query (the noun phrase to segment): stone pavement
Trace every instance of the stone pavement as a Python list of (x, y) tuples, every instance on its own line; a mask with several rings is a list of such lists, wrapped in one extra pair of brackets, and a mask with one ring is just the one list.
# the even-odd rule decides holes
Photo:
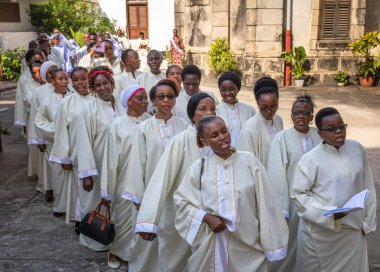
[[(45, 202), (43, 196), (35, 190), (36, 179), (27, 176), (27, 148), (18, 128), (13, 127), (14, 98), (15, 90), (0, 92), (0, 122), (12, 131), (12, 135), (3, 137), (3, 144), (4, 152), (0, 154), (0, 271), (113, 271), (107, 269), (106, 258), (106, 253), (98, 253), (90, 251), (80, 246), (72, 225), (66, 225), (63, 218), (55, 218), (52, 214), (52, 204)], [(380, 195), (380, 92), (375, 88), (360, 90), (356, 87), (342, 88), (320, 86), (318, 87), (309, 87), (304, 89), (313, 96), (318, 107), (335, 106), (340, 110), (344, 120), (348, 125), (348, 138), (358, 139), (367, 149), (375, 176), (378, 196)], [(302, 92), (292, 88), (281, 88), (279, 113), (283, 118), (286, 129), (291, 126), (290, 117), (290, 107), (295, 97)], [(380, 271), (380, 230), (368, 236), (368, 250), (370, 266), (370, 271)], [(242, 102), (253, 103), (254, 99), (250, 88), (244, 86), (238, 97)], [(206, 84), (202, 89), (217, 92), (216, 84)], [(378, 216), (380, 208), (380, 197), (378, 197)], [(125, 271), (125, 267), (120, 271)]]

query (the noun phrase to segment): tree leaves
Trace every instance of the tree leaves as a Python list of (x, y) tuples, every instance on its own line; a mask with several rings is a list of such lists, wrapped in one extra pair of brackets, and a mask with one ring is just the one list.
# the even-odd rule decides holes
[(229, 51), (229, 46), (226, 38), (216, 38), (214, 42), (210, 45), (210, 49), (208, 52), (208, 63), (211, 68), (218, 74), (229, 71), (236, 71), (237, 69), (237, 63), (232, 51), (230, 49)]

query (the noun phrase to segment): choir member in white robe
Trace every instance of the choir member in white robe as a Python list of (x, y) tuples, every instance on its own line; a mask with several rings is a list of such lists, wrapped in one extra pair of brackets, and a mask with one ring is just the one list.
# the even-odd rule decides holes
[(310, 126), (313, 119), (314, 103), (309, 95), (300, 95), (292, 105), (291, 114), (292, 121), (294, 125), (290, 128), (279, 132), (275, 137), (271, 145), (268, 161), (268, 174), (277, 200), (284, 216), (287, 220), (289, 231), (288, 253), (286, 258), (282, 261), (271, 263), (268, 270), (275, 272), (294, 272), (295, 270), (297, 243), (297, 234), (299, 218), (292, 201), (291, 202), (289, 193), (294, 181), (295, 170), (302, 156), (318, 145), (321, 139), (316, 129)]
[(218, 85), (220, 93), (222, 99), (221, 103), (217, 107), (217, 115), (223, 119), (227, 126), (230, 132), (231, 136), (231, 146), (236, 147), (240, 134), (243, 124), (249, 119), (254, 116), (256, 112), (254, 108), (247, 104), (237, 101), (237, 95), (240, 90), (241, 86), (241, 80), (238, 75), (232, 72), (226, 72), (219, 76)]
[(141, 76), (141, 72), (137, 70), (140, 68), (140, 61), (138, 53), (135, 50), (131, 49), (126, 49), (121, 55), (121, 61), (125, 63), (126, 70), (122, 72), (123, 73), (115, 77), (115, 87), (114, 96), (119, 99), (121, 94), (122, 90), (126, 89), (128, 86), (137, 84), (137, 79), (140, 74)]
[(277, 203), (273, 202), (274, 195), (265, 170), (259, 160), (249, 152), (237, 151), (230, 145), (231, 137), (225, 123), (219, 116), (208, 116), (201, 119), (197, 127), (198, 135), (198, 146), (209, 146), (214, 153), (204, 159), (199, 159), (193, 163), (186, 173), (178, 189), (174, 194), (174, 199), (176, 210), (175, 226), (181, 236), (192, 248), (192, 254), (188, 261), (188, 271), (192, 272), (205, 271), (267, 271), (268, 261), (282, 260), (286, 255), (288, 239), (288, 228)]
[(120, 66), (120, 60), (119, 56), (114, 53), (115, 48), (113, 43), (109, 40), (105, 40), (104, 43), (104, 56), (107, 62), (105, 64), (111, 68), (113, 72), (113, 76), (117, 76), (121, 74), (122, 72)]
[[(78, 176), (80, 180), (78, 195), (79, 199), (78, 208), (81, 214), (82, 219), (85, 215), (95, 209), (101, 199), (100, 179), (104, 150), (108, 127), (114, 120), (117, 117), (125, 114), (125, 108), (113, 96), (114, 81), (112, 75), (112, 70), (106, 66), (102, 66), (91, 69), (89, 73), (89, 83), (90, 89), (96, 93), (95, 100), (87, 104), (82, 114), (74, 121), (79, 123), (75, 126), (82, 127), (77, 131), (78, 147), (77, 155), (78, 163)], [(81, 234), (80, 235), (80, 243), (90, 249), (97, 251), (102, 251), (107, 249), (107, 247)]]
[[(34, 121), (37, 128), (45, 140), (46, 149), (45, 151), (48, 158), (51, 154), (54, 142), (57, 115), (63, 98), (73, 94), (68, 90), (69, 80), (67, 73), (62, 69), (55, 69), (52, 74), (53, 78), (54, 92), (50, 92), (48, 96), (44, 98), (39, 108)], [(52, 175), (52, 187), (54, 195), (53, 212), (54, 216), (58, 217), (62, 216), (66, 209), (67, 191), (63, 190), (65, 177), (66, 175), (70, 175), (70, 171), (66, 171), (56, 164), (50, 164)]]
[(52, 151), (49, 157), (49, 161), (60, 165), (65, 170), (64, 190), (67, 191), (66, 220), (67, 225), (71, 221), (77, 221), (76, 227), (77, 228), (82, 217), (76, 208), (77, 200), (78, 182), (77, 153), (78, 145), (77, 147), (78, 139), (76, 139), (77, 131), (82, 128), (72, 125), (77, 123), (72, 121), (82, 114), (85, 105), (96, 99), (91, 95), (89, 94), (88, 85), (87, 70), (81, 67), (77, 67), (72, 70), (71, 77), (74, 90), (74, 94), (64, 98), (58, 111), (57, 116), (55, 130), (54, 143)]
[[(295, 172), (294, 181), (289, 195), (294, 201), (300, 220), (298, 231), (296, 271), (369, 271), (368, 262), (366, 236), (376, 230), (376, 193), (374, 183), (374, 179), (364, 146), (353, 140), (346, 140), (346, 125), (336, 108), (323, 108), (316, 115), (316, 125), (323, 141), (312, 150), (302, 157)], [(365, 189), (369, 189), (369, 192), (364, 209), (348, 213), (342, 212), (325, 216), (323, 212), (343, 206), (351, 197)]]
[[(162, 73), (160, 69), (162, 62), (162, 57), (161, 53), (156, 50), (152, 50), (148, 53), (147, 58), (147, 64), (149, 67), (149, 71), (142, 73), (137, 79), (137, 83), (142, 86), (149, 92), (150, 90), (157, 82), (166, 77), (166, 75), (163, 71)], [(153, 107), (152, 101), (149, 101), (148, 109), (148, 113), (153, 114), (155, 110), (154, 109), (154, 105)]]
[(182, 88), (182, 76), (181, 78), (182, 73), (182, 69), (180, 66), (176, 65), (172, 65), (168, 67), (166, 73), (166, 78), (170, 79), (174, 81), (177, 87), (176, 92), (177, 90), (177, 98)]
[[(190, 124), (192, 123), (188, 116), (186, 111), (188, 103), (191, 97), (196, 94), (203, 92), (199, 88), (201, 80), (201, 72), (199, 68), (195, 65), (188, 65), (183, 68), (181, 78), (182, 76), (183, 86), (176, 101), (176, 104), (173, 110), (173, 115), (180, 117), (185, 120)], [(216, 105), (220, 104), (218, 100), (213, 93), (209, 92), (204, 92), (210, 95), (214, 100)]]
[[(128, 167), (125, 187), (128, 194), (125, 194), (126, 198), (138, 205), (140, 205), (146, 188), (150, 180), (158, 162), (165, 149), (169, 144), (174, 136), (185, 130), (188, 125), (186, 121), (172, 114), (172, 110), (175, 104), (175, 99), (177, 94), (175, 83), (169, 79), (162, 79), (150, 91), (149, 96), (158, 112), (150, 119), (143, 122), (136, 131), (131, 152), (131, 157), (135, 158), (129, 163)], [(150, 271), (157, 266), (158, 245), (157, 240), (150, 242), (145, 241), (137, 235), (134, 238), (133, 253), (129, 267), (133, 271)]]
[(189, 117), (193, 122), (194, 125), (189, 126), (186, 130), (175, 136), (165, 150), (159, 161), (147, 187), (139, 210), (135, 232), (140, 234), (144, 240), (153, 239), (154, 235), (157, 235), (159, 245), (158, 258), (158, 271), (183, 271), (186, 266), (187, 260), (191, 253), (190, 248), (185, 241), (181, 239), (174, 226), (175, 215), (173, 194), (180, 184), (181, 180), (192, 163), (197, 160), (208, 155), (209, 148), (200, 148), (197, 146), (195, 126), (201, 118), (208, 115), (215, 115), (215, 104), (211, 96), (202, 92), (193, 96), (190, 100), (188, 106)]
[[(132, 222), (132, 203), (121, 197), (126, 181), (128, 165), (137, 158), (132, 156), (131, 150), (133, 145), (133, 136), (140, 123), (152, 116), (146, 113), (148, 102), (148, 98), (145, 89), (138, 85), (131, 85), (123, 91), (120, 100), (121, 104), (127, 109), (127, 113), (115, 119), (110, 126), (108, 130), (103, 160), (101, 182), (101, 193), (103, 198), (112, 201), (111, 212), (111, 218), (115, 225), (116, 236), (109, 249), (108, 262), (109, 267), (115, 269), (119, 268), (121, 264), (119, 259), (129, 262), (128, 267), (129, 271), (134, 271), (131, 266), (131, 262), (135, 262), (138, 260), (131, 258), (132, 241), (133, 237)], [(149, 260), (150, 263), (155, 263), (154, 260)]]
[(249, 151), (257, 157), (266, 168), (267, 164), (270, 146), (276, 134), (283, 129), (283, 122), (281, 117), (275, 114), (278, 108), (279, 93), (276, 81), (269, 77), (262, 77), (255, 83), (254, 90), (255, 98), (260, 112), (256, 114), (251, 118), (245, 122), (241, 131), (237, 146), (237, 149), (243, 151)]
[(49, 202), (54, 200), (52, 188), (52, 177), (51, 168), (48, 161), (48, 156), (46, 150), (46, 146), (45, 141), (43, 136), (37, 128), (34, 121), (40, 106), (45, 98), (49, 96), (54, 91), (54, 87), (52, 83), (52, 71), (57, 69), (57, 65), (51, 61), (47, 61), (42, 64), (40, 72), (42, 79), (46, 82), (44, 85), (37, 87), (35, 91), (32, 96), (31, 102), (29, 122), (28, 141), (28, 145), (32, 146), (36, 146), (39, 150), (37, 157), (35, 158), (38, 162), (38, 181), (36, 186), (36, 190), (41, 192), (45, 194), (45, 200)]

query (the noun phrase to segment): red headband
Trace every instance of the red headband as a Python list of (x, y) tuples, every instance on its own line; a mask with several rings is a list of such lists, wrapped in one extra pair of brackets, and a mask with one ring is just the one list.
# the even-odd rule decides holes
[(135, 90), (131, 95), (128, 101), (138, 92), (146, 89), (143, 88), (139, 88)]
[(98, 74), (106, 74), (112, 76), (112, 73), (104, 70), (98, 70), (96, 71), (95, 71), (88, 75), (88, 77), (89, 79), (93, 77)]

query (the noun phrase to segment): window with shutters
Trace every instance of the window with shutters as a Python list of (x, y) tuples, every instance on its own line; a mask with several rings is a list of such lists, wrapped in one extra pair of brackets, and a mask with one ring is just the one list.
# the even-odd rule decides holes
[(345, 40), (349, 39), (350, 10), (351, 0), (322, 0), (321, 19), (320, 39), (334, 39)]
[(139, 36), (139, 32), (143, 32), (145, 38), (149, 38), (149, 34), (148, 29), (149, 31), (148, 20), (148, 6), (147, 1), (133, 1), (129, 0), (127, 3), (127, 11), (129, 39), (137, 39)]
[(0, 3), (0, 22), (20, 22), (20, 12), (19, 3)]

